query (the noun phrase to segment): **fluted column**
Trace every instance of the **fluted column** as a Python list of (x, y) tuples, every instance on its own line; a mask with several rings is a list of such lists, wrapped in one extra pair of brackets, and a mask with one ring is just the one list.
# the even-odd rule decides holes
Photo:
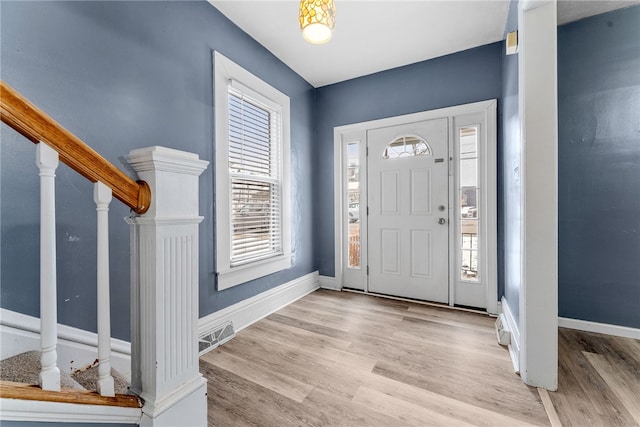
[(132, 243), (132, 390), (145, 400), (142, 425), (206, 425), (206, 381), (199, 372), (197, 336), (199, 307), (198, 300), (198, 225), (202, 219), (198, 213), (198, 177), (209, 164), (193, 154), (161, 147), (151, 147), (132, 151), (127, 158), (140, 177), (150, 185), (152, 194), (150, 208), (144, 215), (130, 218)]

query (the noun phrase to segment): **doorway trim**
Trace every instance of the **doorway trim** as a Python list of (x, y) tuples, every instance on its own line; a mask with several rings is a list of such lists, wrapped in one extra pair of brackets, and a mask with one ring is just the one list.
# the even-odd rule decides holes
[[(486, 125), (485, 134), (485, 150), (487, 155), (484, 161), (484, 170), (490, 172), (483, 175), (482, 189), (486, 202), (485, 223), (486, 255), (481, 263), (486, 274), (486, 309), (488, 313), (498, 314), (497, 275), (497, 162), (496, 158), (497, 146), (497, 101), (495, 99), (478, 102), (363, 122), (334, 127), (334, 222), (335, 284), (331, 287), (338, 290), (343, 288), (344, 246), (344, 238), (346, 234), (344, 214), (345, 208), (344, 187), (345, 169), (343, 163), (345, 159), (344, 143), (357, 140), (366, 143), (366, 129), (394, 126), (414, 122), (443, 118), (449, 118), (449, 152), (451, 157), (453, 152), (455, 117), (472, 114), (483, 114)], [(450, 268), (449, 280), (450, 306), (455, 300), (454, 277)], [(450, 169), (449, 189), (450, 205), (452, 205), (454, 191)], [(452, 206), (449, 210), (449, 222), (458, 209)], [(362, 227), (366, 229), (366, 214), (361, 214)], [(454, 245), (450, 245), (450, 266), (453, 255)], [(450, 168), (454, 167), (453, 161), (450, 161)]]

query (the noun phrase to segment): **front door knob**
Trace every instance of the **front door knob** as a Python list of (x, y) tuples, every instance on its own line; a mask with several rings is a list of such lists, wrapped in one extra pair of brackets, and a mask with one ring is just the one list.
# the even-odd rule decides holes
[(442, 225), (446, 223), (446, 219), (444, 218), (439, 218), (438, 220), (438, 224)]

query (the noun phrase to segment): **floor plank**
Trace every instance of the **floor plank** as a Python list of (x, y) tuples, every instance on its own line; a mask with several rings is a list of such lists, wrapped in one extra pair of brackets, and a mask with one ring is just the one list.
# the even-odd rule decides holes
[(314, 410), (321, 413), (321, 422), (320, 426), (336, 426), (353, 427), (357, 426), (368, 427), (388, 427), (397, 425), (395, 418), (387, 414), (371, 410), (367, 407), (351, 400), (339, 399), (329, 393), (319, 389), (314, 389), (302, 405), (308, 411)]
[(564, 427), (596, 426), (601, 427), (617, 426), (624, 427), (640, 426), (638, 411), (640, 407), (640, 341), (562, 328), (559, 328), (559, 365), (558, 390), (548, 394)]
[(627, 410), (638, 425), (640, 425), (640, 378), (625, 375), (624, 370), (617, 367), (615, 360), (610, 360), (605, 356), (591, 353), (583, 352), (584, 355), (619, 400)]
[[(395, 425), (414, 425), (427, 424), (433, 426), (447, 426), (451, 425), (452, 421), (451, 417), (424, 406), (415, 404), (366, 387), (361, 387), (352, 401), (366, 406), (369, 410), (385, 414), (390, 414), (396, 421)], [(462, 427), (467, 426), (474, 426), (465, 422), (457, 421), (456, 424)]]
[(308, 425), (322, 425), (322, 420), (315, 408), (309, 408), (285, 396), (210, 363), (203, 358), (200, 362), (200, 369), (202, 373), (208, 380), (207, 390), (208, 406), (208, 427), (219, 427), (253, 426), (270, 427)]
[(220, 348), (219, 351), (209, 353), (202, 356), (202, 360), (209, 362), (220, 368), (224, 369), (243, 378), (298, 402), (302, 402), (304, 399), (314, 387), (290, 377), (287, 373), (283, 373), (275, 371), (237, 356), (225, 348)]
[(550, 425), (536, 389), (530, 389), (517, 378), (520, 383), (513, 382), (501, 376), (497, 377), (489, 374), (474, 376), (459, 372), (460, 365), (454, 365), (458, 367), (423, 369), (419, 366), (426, 367), (430, 365), (427, 361), (419, 365), (414, 363), (406, 363), (400, 368), (397, 363), (382, 361), (376, 367), (372, 373), (383, 376), (454, 399), (467, 404), (494, 411), (499, 411), (512, 418), (514, 423), (521, 421), (537, 425)]
[(497, 426), (532, 425), (525, 422), (518, 422), (511, 417), (502, 414), (499, 407), (490, 410), (452, 398), (427, 390), (413, 386), (381, 376), (375, 375), (366, 378), (363, 385), (386, 394), (416, 405), (424, 405), (427, 401), (430, 408), (439, 413), (449, 415), (449, 424), (468, 423), (477, 426)]
[[(317, 354), (313, 354), (301, 351), (291, 346), (267, 339), (255, 339), (248, 334), (243, 334), (225, 347), (224, 351), (235, 355), (262, 370), (283, 374), (289, 379), (307, 386), (303, 389), (305, 397), (315, 387), (349, 399), (353, 397), (359, 385), (358, 379), (365, 371), (354, 369), (346, 363), (336, 363)], [(271, 389), (276, 390), (269, 382), (263, 381), (261, 384)], [(293, 394), (289, 396), (300, 402), (305, 399), (299, 400)]]
[[(300, 342), (296, 339), (292, 340), (292, 336), (297, 338), (298, 337), (293, 330), (289, 335), (273, 334), (273, 328), (266, 331), (259, 327), (255, 328), (251, 327), (243, 330), (243, 336), (254, 338), (258, 342), (263, 342), (268, 345), (270, 349), (277, 347), (311, 357), (315, 360), (334, 366), (337, 364), (351, 370), (371, 372), (377, 362), (375, 359), (345, 351), (348, 346), (344, 350), (337, 346), (326, 345), (322, 340), (318, 340), (314, 341), (305, 336), (303, 338), (304, 345), (300, 345)], [(265, 338), (265, 333), (268, 334)]]
[[(329, 348), (347, 349), (352, 343), (347, 334), (341, 334), (342, 338), (326, 335), (313, 330), (283, 322), (282, 318), (291, 319), (282, 315), (277, 322), (271, 320), (273, 315), (251, 326), (252, 330), (259, 331), (265, 336), (276, 338), (285, 341), (291, 340), (301, 347), (314, 346), (321, 346)], [(294, 323), (300, 325), (300, 322)]]

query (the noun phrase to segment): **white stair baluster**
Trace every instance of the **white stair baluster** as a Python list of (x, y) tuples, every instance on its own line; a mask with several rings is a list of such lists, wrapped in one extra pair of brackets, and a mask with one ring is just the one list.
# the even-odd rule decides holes
[(55, 207), (55, 171), (59, 163), (57, 152), (41, 141), (36, 148), (36, 163), (40, 172), (41, 193), (40, 244), (40, 294), (41, 344), (41, 370), (39, 376), (39, 383), (42, 389), (56, 391), (60, 390), (60, 372), (57, 366), (57, 302), (56, 279), (56, 252)]
[(99, 361), (98, 370), (99, 377), (97, 385), (97, 392), (104, 396), (115, 396), (114, 380), (111, 374), (111, 365), (110, 361), (111, 349), (110, 323), (109, 266), (109, 230), (108, 217), (109, 205), (112, 199), (112, 189), (100, 182), (95, 182), (94, 187), (94, 200), (96, 204), (97, 218), (97, 303), (98, 351), (98, 357)]

